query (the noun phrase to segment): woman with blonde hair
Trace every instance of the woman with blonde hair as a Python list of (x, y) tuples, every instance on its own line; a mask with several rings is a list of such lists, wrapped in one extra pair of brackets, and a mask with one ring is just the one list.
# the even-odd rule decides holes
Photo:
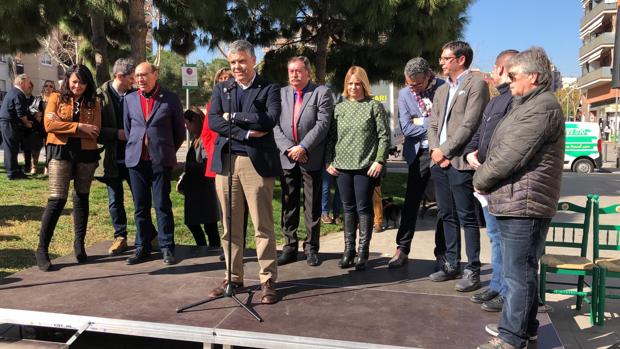
[[(336, 105), (326, 151), (326, 171), (336, 177), (344, 209), (344, 229), (345, 249), (339, 264), (340, 268), (349, 268), (355, 266), (356, 270), (364, 270), (367, 264), (373, 225), (373, 212), (372, 195), (375, 184), (382, 171), (388, 156), (390, 137), (387, 114), (382, 104), (372, 98), (369, 81), (365, 69), (353, 65), (347, 72), (344, 82), (344, 100)], [(359, 246), (357, 257), (355, 252), (357, 223), (359, 220)]]

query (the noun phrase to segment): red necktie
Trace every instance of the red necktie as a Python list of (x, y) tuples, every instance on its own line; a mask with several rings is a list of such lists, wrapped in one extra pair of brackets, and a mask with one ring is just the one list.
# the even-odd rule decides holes
[(295, 101), (293, 112), (293, 120), (292, 129), (294, 141), (297, 143), (298, 139), (297, 130), (297, 126), (301, 109), (301, 108), (303, 101), (303, 94), (301, 90), (297, 90), (296, 93), (297, 93), (297, 97)]

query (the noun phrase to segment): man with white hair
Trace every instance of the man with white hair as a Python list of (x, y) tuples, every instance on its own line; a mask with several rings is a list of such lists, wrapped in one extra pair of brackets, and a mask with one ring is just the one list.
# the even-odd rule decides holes
[(528, 341), (537, 339), (539, 322), (536, 318), (538, 305), (538, 264), (543, 251), (549, 224), (556, 211), (560, 193), (565, 146), (565, 129), (561, 107), (551, 89), (552, 75), (549, 60), (543, 48), (533, 47), (514, 56), (509, 62), (508, 74), (513, 101), (510, 111), (496, 128), (490, 143), (486, 159), (475, 172), (472, 183), (478, 193), (488, 193), (489, 212), (497, 218), (503, 257), (503, 275), (507, 290), (499, 325), (489, 324), (486, 328), (487, 332), (497, 337), (477, 348), (491, 349), (526, 348)]
[(25, 93), (31, 84), (31, 80), (27, 74), (19, 74), (14, 81), (14, 87), (9, 90), (2, 103), (0, 110), (0, 131), (2, 135), (2, 143), (4, 151), (4, 163), (7, 176), (9, 180), (22, 179), (27, 177), (18, 164), (17, 158), (19, 151), (19, 145), (23, 137), (23, 130), (33, 128), (33, 122), (27, 119), (29, 106)]

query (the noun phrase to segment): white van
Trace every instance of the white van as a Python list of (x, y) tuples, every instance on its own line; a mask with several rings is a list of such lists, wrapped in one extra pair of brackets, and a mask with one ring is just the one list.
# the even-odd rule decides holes
[(566, 134), (566, 143), (564, 163), (564, 169), (580, 173), (591, 173), (595, 169), (600, 169), (602, 165), (602, 159), (601, 155), (602, 143), (600, 128), (597, 123), (587, 122), (565, 122)]

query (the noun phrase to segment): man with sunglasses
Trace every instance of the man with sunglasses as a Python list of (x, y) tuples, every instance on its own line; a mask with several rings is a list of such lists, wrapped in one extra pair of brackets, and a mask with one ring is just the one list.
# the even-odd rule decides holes
[(446, 244), (446, 262), (441, 269), (429, 276), (431, 281), (440, 282), (459, 278), (461, 274), (459, 257), (461, 248), (460, 226), (463, 225), (468, 262), (462, 278), (455, 284), (455, 289), (460, 292), (469, 292), (480, 288), (480, 233), (475, 208), (472, 180), (473, 170), (464, 158), (464, 150), (478, 128), (484, 108), (489, 100), (489, 88), (482, 78), (472, 75), (469, 70), (473, 57), (473, 51), (468, 43), (461, 41), (453, 41), (444, 45), (439, 61), (444, 74), (448, 77), (447, 83), (440, 87), (435, 94), (428, 132), (429, 147), (431, 151), (431, 174), (435, 188), (436, 199), (444, 228)]
[[(491, 75), (492, 80), (500, 94), (492, 99), (485, 108), (480, 126), (472, 139), (465, 148), (466, 160), (472, 168), (477, 170), (487, 157), (489, 144), (495, 128), (508, 112), (512, 102), (512, 95), (510, 91), (507, 63), (518, 51), (510, 49), (501, 52), (497, 57)], [(481, 292), (473, 295), (470, 300), (476, 303), (482, 303), (481, 308), (486, 311), (493, 312), (501, 311), (504, 303), (505, 287), (502, 276), (502, 258), (499, 233), (495, 216), (490, 214), (487, 206), (483, 206), (487, 234), (491, 242), (491, 253), (492, 277), (488, 288)]]
[(489, 212), (496, 216), (503, 256), (503, 275), (506, 288), (505, 302), (498, 325), (488, 324), (485, 331), (496, 337), (478, 349), (499, 349), (526, 348), (528, 342), (537, 338), (539, 323), (537, 319), (538, 299), (538, 268), (551, 218), (555, 215), (560, 194), (565, 147), (565, 134), (564, 119), (561, 107), (551, 89), (553, 78), (550, 61), (542, 48), (534, 47), (513, 56), (509, 62), (510, 89), (514, 99), (510, 110), (496, 128), (490, 142), (486, 159), (475, 172), (473, 183), (477, 192), (488, 193)]
[[(427, 135), (427, 128), (431, 114), (432, 102), (436, 90), (446, 82), (436, 77), (425, 59), (420, 57), (415, 57), (408, 61), (404, 69), (405, 82), (407, 86), (399, 91), (398, 98), (399, 118), (401, 129), (405, 138), (403, 149), (403, 155), (408, 165), (408, 177), (403, 212), (396, 237), (397, 249), (394, 255), (388, 263), (388, 268), (398, 268), (403, 266), (407, 263), (413, 237), (415, 232), (416, 220), (420, 204), (423, 198), (425, 190), (430, 178), (430, 159)], [(438, 225), (435, 238), (436, 243), (435, 252), (438, 261), (444, 261), (445, 247), (443, 228)]]

